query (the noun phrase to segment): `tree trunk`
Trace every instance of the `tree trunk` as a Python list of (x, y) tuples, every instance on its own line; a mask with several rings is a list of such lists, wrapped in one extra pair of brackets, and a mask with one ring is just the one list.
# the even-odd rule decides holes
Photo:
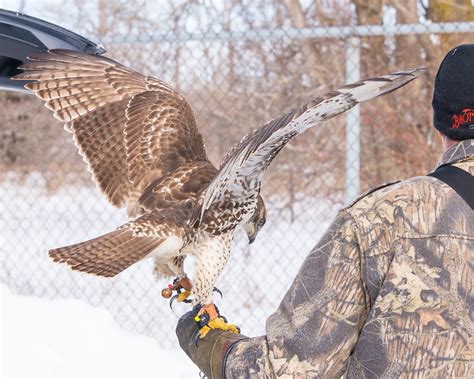
[[(306, 63), (313, 80), (320, 85), (320, 80), (317, 79), (322, 77), (322, 68), (324, 65), (320, 52), (316, 48), (312, 40), (310, 39), (304, 39), (302, 43), (302, 49), (306, 58)], [(284, 0), (285, 6), (294, 28), (301, 29), (306, 28), (307, 26), (305, 15), (299, 0)]]
[[(430, 0), (428, 10), (428, 18), (435, 22), (451, 22), (474, 21), (474, 7), (471, 0)], [(448, 34), (440, 34), (440, 44), (441, 50), (445, 53), (457, 45), (472, 39), (472, 34), (458, 33), (452, 34)]]

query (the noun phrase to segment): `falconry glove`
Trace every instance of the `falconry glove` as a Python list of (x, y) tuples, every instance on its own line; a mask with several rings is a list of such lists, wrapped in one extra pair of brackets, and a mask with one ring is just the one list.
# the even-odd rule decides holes
[(181, 348), (209, 379), (224, 378), (225, 361), (227, 356), (234, 344), (241, 340), (249, 338), (248, 337), (228, 331), (217, 329), (210, 330), (203, 338), (200, 338), (199, 332), (202, 327), (201, 322), (196, 320), (198, 313), (202, 306), (196, 305), (193, 310), (184, 314), (179, 320), (177, 325), (176, 332)]

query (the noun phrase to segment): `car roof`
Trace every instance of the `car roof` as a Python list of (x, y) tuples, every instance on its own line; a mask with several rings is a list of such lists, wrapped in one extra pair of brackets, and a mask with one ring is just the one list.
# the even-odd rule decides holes
[(76, 33), (46, 21), (23, 14), (2, 9), (0, 9), (0, 89), (18, 91), (23, 91), (26, 81), (10, 81), (11, 77), (21, 72), (18, 67), (26, 62), (28, 56), (57, 48), (80, 51), (92, 54), (103, 54), (106, 50), (101, 46)]

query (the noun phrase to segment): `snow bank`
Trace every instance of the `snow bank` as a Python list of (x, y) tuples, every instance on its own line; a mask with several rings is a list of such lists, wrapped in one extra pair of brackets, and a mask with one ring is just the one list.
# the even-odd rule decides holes
[[(128, 332), (120, 328), (109, 313), (104, 310), (96, 308), (77, 300), (49, 300), (30, 297), (13, 295), (6, 286), (0, 284), (0, 377), (124, 377), (197, 378), (199, 371), (181, 350), (162, 350), (156, 340)], [(175, 323), (171, 320), (168, 333), (174, 334)]]

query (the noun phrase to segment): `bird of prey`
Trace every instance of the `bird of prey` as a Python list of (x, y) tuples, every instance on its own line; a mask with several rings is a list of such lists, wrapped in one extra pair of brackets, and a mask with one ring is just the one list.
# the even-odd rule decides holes
[[(265, 206), (260, 194), (262, 176), (273, 159), (292, 138), (308, 129), (352, 108), (359, 103), (393, 91), (416, 78), (422, 69), (418, 68), (360, 81), (319, 97), (249, 133), (228, 153), (218, 168), (209, 161), (192, 109), (183, 96), (161, 80), (143, 75), (105, 57), (67, 50), (52, 50), (28, 58), (31, 60), (20, 68), (24, 71), (13, 79), (32, 81), (24, 86), (34, 92), (73, 135), (74, 140), (96, 183), (112, 205), (127, 208), (130, 221), (111, 232), (88, 241), (52, 250), (48, 252), (54, 261), (68, 264), (72, 269), (111, 278), (141, 259), (155, 257), (155, 271), (163, 276), (176, 276), (175, 285), (169, 290), (178, 289), (178, 301), (184, 301), (191, 293), (194, 304), (202, 304), (200, 314), (207, 313), (210, 318), (209, 326), (237, 332), (236, 327), (220, 318), (212, 302), (214, 285), (229, 257), (231, 244), (237, 226), (243, 226), (251, 243), (266, 221)], [(190, 281), (183, 269), (184, 258), (191, 253), (196, 257), (195, 276)]]

